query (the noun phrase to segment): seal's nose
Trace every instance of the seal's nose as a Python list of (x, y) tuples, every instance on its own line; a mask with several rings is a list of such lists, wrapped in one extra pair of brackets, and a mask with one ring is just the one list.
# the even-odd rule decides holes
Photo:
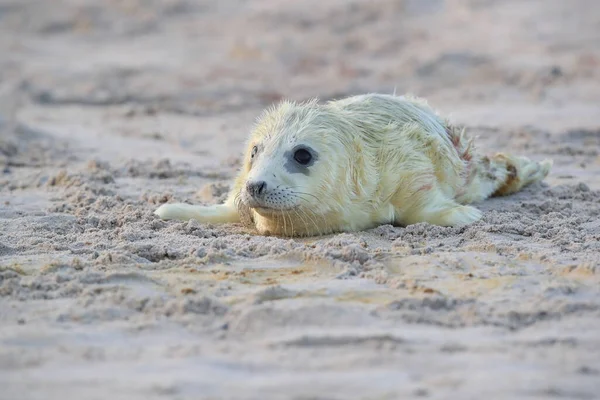
[(267, 185), (265, 181), (257, 181), (255, 182), (247, 182), (246, 185), (246, 189), (251, 196), (255, 198), (257, 198), (261, 196), (265, 193)]

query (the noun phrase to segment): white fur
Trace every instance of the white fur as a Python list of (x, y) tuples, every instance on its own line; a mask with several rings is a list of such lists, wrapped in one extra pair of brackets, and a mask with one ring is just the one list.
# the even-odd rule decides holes
[[(155, 212), (163, 219), (196, 219), (201, 222), (248, 222), (261, 233), (288, 236), (301, 236), (361, 230), (387, 223), (402, 225), (424, 222), (446, 226), (459, 226), (472, 223), (481, 218), (481, 212), (467, 203), (480, 201), (492, 195), (501, 195), (513, 193), (530, 183), (541, 180), (548, 174), (552, 162), (537, 163), (524, 158), (499, 154), (486, 158), (476, 153), (471, 140), (439, 116), (421, 100), (392, 95), (368, 94), (330, 102), (320, 106), (316, 101), (298, 104), (286, 101), (264, 112), (258, 121), (249, 139), (243, 167), (236, 179), (228, 199), (223, 205), (208, 207), (173, 204), (164, 204)], [(282, 166), (287, 160), (285, 154), (298, 145), (310, 145), (319, 155), (318, 160), (309, 168), (310, 174), (290, 173)], [(262, 201), (269, 209), (258, 207), (246, 191), (246, 181), (264, 180), (270, 190)], [(260, 147), (260, 151), (252, 160), (251, 153), (255, 145)]]

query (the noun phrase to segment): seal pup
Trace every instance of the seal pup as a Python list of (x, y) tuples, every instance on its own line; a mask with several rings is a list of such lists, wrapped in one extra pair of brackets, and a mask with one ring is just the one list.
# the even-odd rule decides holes
[(196, 220), (208, 223), (226, 223), (241, 222), (255, 227), (259, 234), (285, 236), (309, 236), (368, 229), (382, 224), (407, 225), (422, 222), (444, 226), (463, 226), (479, 220), (483, 214), (470, 204), (490, 197), (514, 193), (530, 183), (540, 181), (547, 176), (552, 164), (549, 160), (538, 163), (527, 158), (502, 154), (487, 156), (479, 154), (465, 133), (437, 115), (424, 101), (417, 98), (382, 94), (366, 94), (320, 104), (316, 100), (300, 103), (285, 101), (266, 110), (258, 119), (248, 141), (242, 167), (224, 204), (209, 206), (182, 204), (164, 204), (154, 212), (162, 219)]

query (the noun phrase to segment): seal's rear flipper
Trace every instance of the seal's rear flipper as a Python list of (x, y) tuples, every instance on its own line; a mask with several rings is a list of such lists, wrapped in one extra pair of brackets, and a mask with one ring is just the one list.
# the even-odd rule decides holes
[(492, 157), (492, 161), (498, 163), (506, 168), (507, 172), (506, 178), (498, 187), (492, 196), (502, 196), (518, 192), (525, 186), (542, 180), (547, 176), (553, 164), (551, 160), (545, 160), (541, 162), (532, 161), (526, 157), (513, 156), (500, 153)]
[(525, 186), (543, 180), (548, 174), (552, 165), (552, 160), (547, 160), (540, 162), (533, 161), (525, 157), (515, 156), (499, 153), (492, 156), (487, 156), (479, 158), (474, 158), (467, 175), (467, 181), (465, 186), (455, 198), (459, 203), (464, 204), (481, 201), (491, 196), (502, 196), (512, 194), (520, 190)]
[(167, 220), (187, 220), (194, 219), (200, 222), (209, 223), (229, 223), (240, 222), (240, 218), (237, 209), (228, 205), (200, 206), (181, 203), (175, 203), (173, 204), (164, 204), (157, 209), (154, 213), (162, 219)]

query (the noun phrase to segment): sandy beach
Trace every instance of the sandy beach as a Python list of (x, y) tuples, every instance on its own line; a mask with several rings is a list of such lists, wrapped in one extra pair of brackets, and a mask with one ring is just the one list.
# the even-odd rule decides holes
[[(595, 0), (379, 0), (373, 1), (193, 0), (0, 0), (0, 400), (58, 399), (320, 399), (600, 399), (600, 4)], [(470, 133), (485, 152), (503, 151), (555, 162), (548, 179), (511, 196), (491, 199), (476, 205), (485, 214), (482, 220), (465, 228), (446, 228), (423, 224), (400, 227), (387, 225), (366, 231), (300, 239), (263, 237), (242, 226), (159, 220), (152, 212), (165, 201), (213, 205), (224, 201), (253, 122), (264, 108), (280, 100), (330, 99), (370, 92), (416, 94)]]

